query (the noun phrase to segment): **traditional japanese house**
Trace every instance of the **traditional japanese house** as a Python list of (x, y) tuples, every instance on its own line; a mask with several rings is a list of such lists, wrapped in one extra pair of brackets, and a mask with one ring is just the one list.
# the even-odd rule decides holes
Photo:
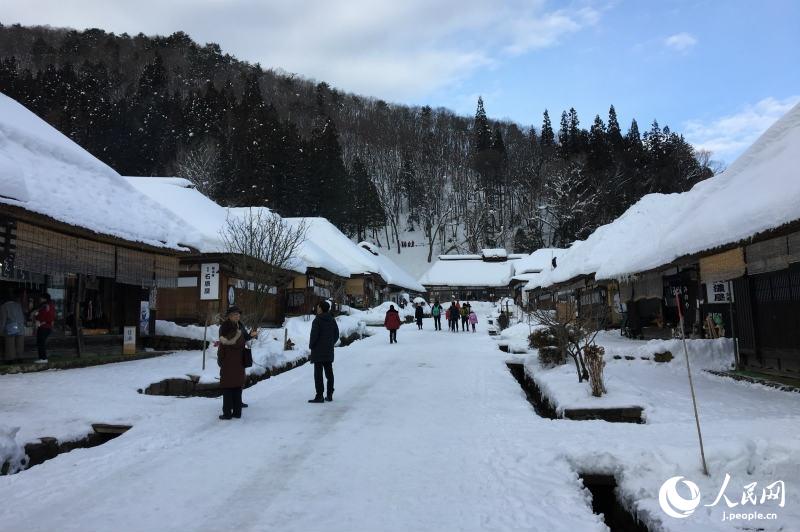
[(430, 300), (448, 301), (452, 299), (465, 300), (492, 300), (513, 295), (509, 284), (514, 273), (513, 266), (514, 262), (523, 258), (524, 254), (508, 254), (504, 249), (484, 249), (481, 254), (469, 255), (440, 255), (437, 260), (422, 276), (419, 281), (425, 288), (429, 295)]
[(557, 264), (557, 257), (565, 250), (556, 248), (542, 248), (512, 263), (514, 272), (508, 286), (512, 292), (514, 300), (521, 306), (530, 307), (530, 303), (528, 300), (528, 294), (524, 289), (528, 283), (541, 277), (542, 272), (551, 270), (555, 268)]
[(425, 291), (425, 287), (416, 280), (407, 272), (388, 257), (382, 253), (378, 247), (368, 242), (362, 242), (358, 244), (369, 257), (377, 266), (380, 272), (381, 287), (378, 304), (387, 301), (399, 302), (401, 297), (405, 298), (409, 301), (413, 301), (414, 297), (420, 297)]
[[(191, 231), (199, 247), (181, 259), (177, 286), (159, 292), (159, 316), (163, 319), (180, 323), (203, 323), (207, 320), (212, 322), (222, 315), (227, 307), (235, 304), (241, 306), (247, 314), (257, 312), (263, 324), (282, 324), (286, 311), (284, 286), (296, 273), (287, 268), (279, 268), (270, 274), (274, 277), (274, 286), (256, 286), (258, 276), (252, 268), (268, 268), (270, 266), (231, 252), (226, 245), (224, 235), (230, 221), (241, 220), (251, 216), (255, 219), (277, 216), (266, 208), (224, 208), (201, 193), (187, 179), (168, 177), (126, 177), (128, 181), (141, 192), (178, 216)], [(257, 311), (252, 305), (259, 306)]]
[[(291, 315), (313, 314), (316, 304), (323, 300), (330, 300), (335, 308), (345, 303), (347, 282), (354, 268), (359, 269), (352, 261), (344, 262), (337, 246), (343, 246), (343, 254), (352, 254), (354, 243), (348, 239), (325, 218), (311, 218), (286, 218), (285, 220), (294, 227), (301, 225), (306, 228), (306, 239), (301, 246), (296, 267), (293, 270), (293, 276), (286, 283), (287, 313)], [(372, 273), (362, 271), (359, 273)]]
[[(177, 217), (134, 189), (118, 174), (18, 103), (0, 94), (0, 287), (0, 298), (5, 301), (24, 288), (23, 309), (33, 310), (42, 294), (48, 292), (55, 302), (57, 318), (49, 344), (51, 354), (70, 353), (83, 350), (98, 354), (109, 352), (122, 353), (123, 326), (136, 326), (141, 334), (151, 334), (158, 305), (157, 291), (177, 284), (179, 258), (193, 243)], [(33, 322), (29, 320), (26, 330), (26, 355), (34, 356)]]
[[(668, 195), (652, 194), (644, 197), (617, 220), (596, 230), (587, 240), (574, 243), (561, 259), (557, 268), (540, 284), (545, 287), (559, 284), (582, 275), (591, 275), (600, 280), (618, 280), (621, 300), (636, 303), (635, 310), (641, 319), (646, 312), (668, 326), (678, 321), (678, 304), (682, 307), (687, 334), (736, 337), (740, 366), (783, 375), (800, 376), (800, 235), (800, 155), (800, 105), (797, 105), (771, 127), (724, 172), (697, 184), (689, 192)], [(630, 321), (632, 307), (626, 310)]]

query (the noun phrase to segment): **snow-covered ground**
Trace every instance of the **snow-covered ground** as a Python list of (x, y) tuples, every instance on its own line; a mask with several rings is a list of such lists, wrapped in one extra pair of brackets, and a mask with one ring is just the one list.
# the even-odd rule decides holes
[[(658, 528), (671, 531), (737, 530), (744, 527), (792, 531), (800, 521), (800, 464), (796, 458), (800, 444), (799, 395), (696, 373), (696, 385), (711, 477), (705, 478), (700, 471), (694, 423), (686, 391), (685, 366), (642, 361), (610, 360), (606, 375), (610, 391), (625, 388), (647, 411), (647, 425), (546, 419), (536, 416), (504, 364), (508, 357), (486, 333), (483, 318), (476, 333), (433, 332), (432, 319), (426, 319), (423, 332), (412, 326), (401, 326), (396, 346), (379, 334), (337, 350), (335, 402), (319, 405), (305, 403), (313, 394), (312, 368), (307, 365), (262, 382), (244, 392), (249, 407), (241, 420), (219, 422), (220, 399), (139, 396), (133, 384), (164, 373), (160, 365), (189, 353), (87, 369), (0, 376), (0, 407), (4, 424), (69, 427), (89, 421), (132, 423), (133, 429), (103, 446), (69, 452), (21, 474), (0, 478), (0, 530), (220, 530), (343, 531), (472, 530), (598, 531), (607, 529), (591, 510), (588, 492), (581, 487), (577, 472), (604, 472), (617, 475), (623, 498)], [(704, 505), (712, 503), (727, 473), (732, 475), (725, 494), (739, 504), (744, 484), (758, 482), (757, 497), (768, 483), (783, 479), (787, 490), (784, 508), (769, 500), (756, 509), (777, 513), (777, 521), (722, 522), (725, 501), (712, 507), (701, 506), (687, 519), (670, 518), (659, 509), (658, 490), (668, 478), (680, 475), (698, 484)], [(564, 388), (580, 388), (573, 376)], [(755, 508), (738, 504), (734, 512)]]

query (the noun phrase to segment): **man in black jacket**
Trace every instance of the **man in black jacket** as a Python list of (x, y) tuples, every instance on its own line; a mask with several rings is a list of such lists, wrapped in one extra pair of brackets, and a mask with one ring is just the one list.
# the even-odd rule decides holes
[[(315, 398), (308, 401), (310, 403), (323, 403), (327, 400), (331, 402), (334, 389), (334, 377), (332, 367), (334, 359), (334, 345), (339, 339), (339, 330), (335, 318), (329, 313), (330, 307), (328, 301), (321, 301), (316, 308), (317, 315), (313, 321), (310, 336), (309, 346), (311, 350), (309, 361), (314, 364), (314, 372), (316, 393)], [(323, 399), (323, 393), (325, 389), (323, 381), (323, 370), (327, 381), (327, 395)]]

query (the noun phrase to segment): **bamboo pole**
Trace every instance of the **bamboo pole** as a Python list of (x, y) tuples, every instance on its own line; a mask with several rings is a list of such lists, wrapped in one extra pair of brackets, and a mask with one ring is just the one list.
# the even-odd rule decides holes
[(688, 353), (688, 348), (686, 342), (684, 328), (684, 318), (681, 305), (680, 295), (676, 293), (675, 298), (680, 320), (679, 325), (686, 361), (687, 371), (692, 400), (695, 420), (698, 435), (701, 458), (704, 474), (709, 477), (709, 474), (704, 453), (704, 448), (698, 412), (696, 399), (690, 367), (690, 363)]

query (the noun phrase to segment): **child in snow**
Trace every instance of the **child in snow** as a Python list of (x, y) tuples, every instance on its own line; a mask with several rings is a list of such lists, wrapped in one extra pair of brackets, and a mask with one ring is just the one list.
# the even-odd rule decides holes
[(469, 324), (471, 324), (473, 334), (475, 331), (476, 333), (476, 325), (478, 321), (476, 313), (471, 308), (468, 317)]

